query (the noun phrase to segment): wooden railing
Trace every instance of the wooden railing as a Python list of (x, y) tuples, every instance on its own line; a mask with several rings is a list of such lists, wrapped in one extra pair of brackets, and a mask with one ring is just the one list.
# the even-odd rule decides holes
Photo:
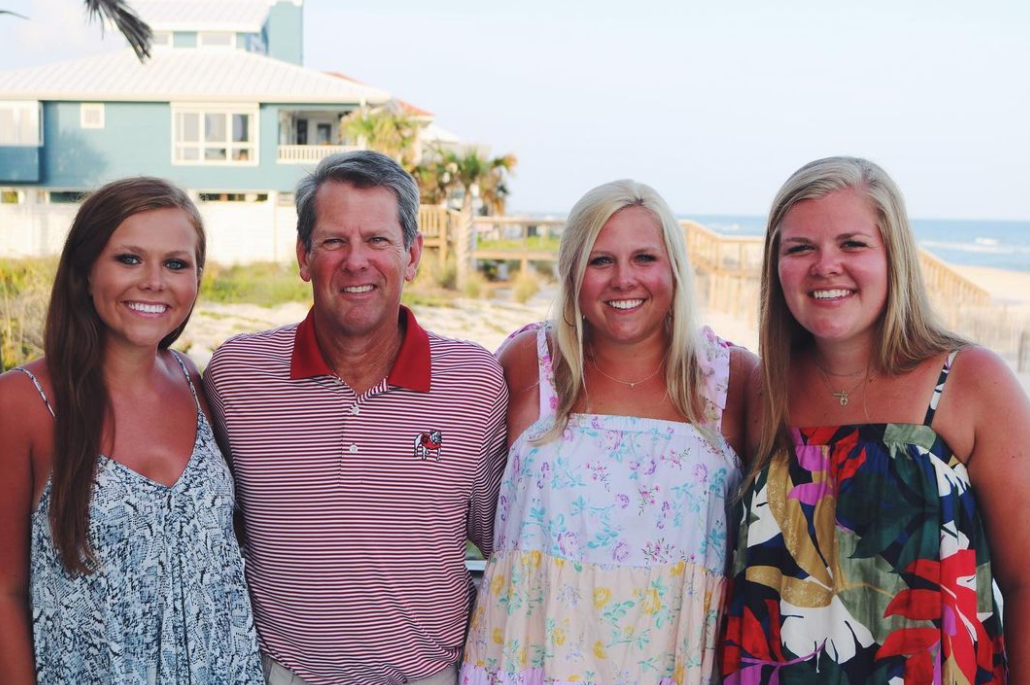
[(420, 205), (418, 223), (420, 232), (423, 236), (423, 247), (438, 249), (441, 262), (446, 262), (449, 252), (449, 243), (463, 218), (462, 213), (449, 209), (443, 205)]
[(336, 145), (278, 145), (277, 150), (277, 164), (316, 164), (329, 155), (362, 149), (356, 146)]
[[(681, 224), (692, 264), (701, 279), (707, 279), (702, 294), (710, 307), (738, 315), (750, 316), (749, 312), (756, 310), (763, 251), (763, 238), (759, 236), (727, 236), (717, 233), (694, 221), (684, 220)], [(475, 242), (472, 251), (473, 259), (517, 261), (526, 269), (531, 261), (557, 261), (557, 245), (565, 220), (489, 216), (474, 218), (472, 235)], [(926, 285), (937, 307), (953, 322), (960, 308), (991, 306), (991, 294), (926, 250), (920, 249), (920, 265)], [(445, 250), (448, 241), (467, 220), (459, 213), (439, 207), (423, 207), (421, 218), (427, 246)], [(442, 231), (451, 231), (445, 238)]]

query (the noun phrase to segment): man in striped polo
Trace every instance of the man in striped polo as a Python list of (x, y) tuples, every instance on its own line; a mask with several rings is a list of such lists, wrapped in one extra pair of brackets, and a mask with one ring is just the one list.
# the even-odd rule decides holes
[(418, 190), (412, 178), (387, 156), (365, 151), (330, 156), (297, 186), (298, 256), (301, 279), (312, 284), (314, 306), (301, 324), (233, 338), (220, 347), (208, 365), (204, 380), (221, 443), (232, 459), (244, 524), (246, 568), (268, 683), (309, 683), (313, 685), (454, 684), (473, 588), (464, 564), (465, 539), (470, 537), (486, 555), (491, 550), (494, 511), (506, 449), (504, 421), (507, 393), (501, 371), (490, 354), (475, 344), (443, 338), (421, 328), (410, 310), (400, 305), (403, 283), (415, 277), (423, 242), (417, 230)]

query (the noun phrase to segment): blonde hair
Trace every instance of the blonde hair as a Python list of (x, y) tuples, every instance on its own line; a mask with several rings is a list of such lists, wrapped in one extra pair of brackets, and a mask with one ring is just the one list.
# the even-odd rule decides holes
[(690, 422), (700, 427), (704, 424), (705, 399), (702, 391), (703, 377), (698, 360), (700, 340), (694, 319), (693, 271), (687, 256), (684, 235), (671, 210), (658, 193), (648, 186), (631, 180), (619, 180), (593, 188), (576, 203), (567, 220), (561, 240), (558, 257), (559, 291), (556, 298), (551, 328), (555, 342), (552, 359), (558, 403), (554, 425), (537, 440), (542, 444), (562, 435), (574, 405), (584, 388), (584, 338), (588, 334), (579, 304), (580, 289), (594, 243), (602, 229), (614, 214), (629, 207), (641, 207), (650, 212), (658, 223), (669, 258), (674, 280), (673, 302), (667, 322), (670, 346), (666, 371), (666, 383), (669, 396), (677, 410)]
[(946, 330), (938, 323), (930, 305), (919, 266), (918, 249), (910, 225), (900, 189), (881, 167), (865, 159), (850, 157), (829, 157), (805, 164), (789, 178), (776, 195), (768, 219), (761, 278), (760, 339), (762, 383), (762, 425), (757, 453), (747, 483), (777, 454), (790, 454), (788, 382), (792, 352), (811, 343), (812, 335), (795, 320), (787, 305), (778, 275), (781, 224), (787, 213), (799, 202), (822, 198), (832, 193), (851, 189), (862, 192), (875, 213), (887, 260), (887, 297), (884, 310), (878, 320), (873, 361), (880, 372), (889, 376), (909, 370), (931, 356), (967, 345), (967, 341)]

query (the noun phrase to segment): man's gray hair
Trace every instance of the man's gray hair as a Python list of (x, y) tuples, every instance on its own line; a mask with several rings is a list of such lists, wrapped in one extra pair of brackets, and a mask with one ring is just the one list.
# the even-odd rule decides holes
[(298, 219), (297, 227), (298, 237), (309, 253), (312, 248), (312, 235), (316, 218), (316, 196), (319, 189), (325, 182), (331, 181), (348, 183), (358, 188), (386, 187), (393, 191), (397, 198), (398, 216), (402, 229), (405, 250), (410, 247), (418, 232), (419, 191), (414, 179), (393, 159), (379, 152), (363, 150), (331, 155), (323, 159), (312, 173), (302, 179), (297, 185), (295, 197)]

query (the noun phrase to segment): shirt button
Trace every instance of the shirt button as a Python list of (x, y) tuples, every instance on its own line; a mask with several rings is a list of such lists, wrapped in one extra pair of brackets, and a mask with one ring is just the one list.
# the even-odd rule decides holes
[(357, 453), (359, 448), (356, 444), (352, 443), (349, 447), (349, 452), (353, 454), (353, 453)]
[(356, 404), (355, 404), (351, 406), (350, 411), (351, 415), (356, 415), (360, 414), (360, 407)]

